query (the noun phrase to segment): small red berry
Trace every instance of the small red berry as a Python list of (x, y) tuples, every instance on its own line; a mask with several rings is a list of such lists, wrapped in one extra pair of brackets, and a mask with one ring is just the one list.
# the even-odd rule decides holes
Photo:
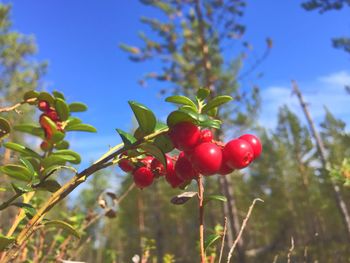
[(53, 132), (52, 128), (51, 127), (46, 118), (43, 117), (48, 117), (44, 114), (42, 114), (39, 119), (39, 122), (45, 133), (45, 138), (49, 140), (52, 138)]
[(206, 130), (201, 130), (200, 135), (200, 142), (204, 143), (205, 142), (212, 142), (213, 138), (213, 134), (211, 130), (205, 129)]
[(42, 112), (46, 112), (49, 111), (50, 107), (49, 103), (48, 102), (44, 100), (40, 100), (38, 103), (38, 106), (39, 110), (44, 111)]
[(172, 127), (169, 133), (169, 135), (175, 147), (180, 150), (187, 151), (185, 150), (190, 150), (198, 144), (200, 136), (200, 132), (199, 128), (195, 124), (188, 122), (181, 122)]
[(148, 186), (152, 184), (154, 179), (154, 176), (152, 172), (149, 168), (145, 167), (140, 167), (133, 171), (133, 177), (135, 185), (141, 189)]
[(51, 120), (55, 122), (59, 121), (59, 117), (56, 111), (51, 109), (47, 111), (46, 114)]
[(213, 143), (205, 142), (207, 143), (202, 143), (200, 144), (195, 148), (191, 158), (192, 163), (194, 168), (200, 173), (204, 175), (212, 175), (218, 172), (221, 166), (222, 158), (222, 151), (220, 147)]
[(142, 160), (141, 158), (141, 163), (145, 166), (149, 168), (151, 167), (151, 164), (154, 158), (153, 156), (148, 156), (144, 157)]
[(178, 177), (175, 172), (174, 170), (170, 170), (172, 171), (168, 171), (165, 176), (167, 182), (174, 188), (178, 187), (179, 186), (184, 183), (184, 180)]
[(184, 152), (181, 152), (178, 157), (178, 159), (175, 165), (175, 171), (177, 176), (181, 179), (185, 181), (194, 179), (195, 178), (199, 176), (198, 172), (194, 170), (190, 160), (187, 157)]
[(241, 136), (238, 138), (247, 141), (251, 146), (253, 150), (254, 154), (254, 159), (258, 158), (260, 155), (262, 151), (262, 146), (260, 141), (259, 138), (254, 135), (250, 134), (245, 134)]
[(131, 161), (127, 159), (124, 158), (122, 159), (118, 162), (118, 164), (121, 170), (123, 170), (123, 171), (128, 173), (129, 172), (133, 171), (133, 170), (135, 167)]
[(224, 160), (223, 158), (221, 165), (220, 170), (219, 168), (218, 174), (222, 175), (226, 175), (231, 173), (235, 170), (234, 169), (229, 167)]
[(44, 141), (40, 144), (40, 148), (44, 151), (47, 151), (51, 149), (52, 147), (52, 146), (48, 141)]
[(253, 149), (247, 141), (240, 139), (234, 139), (227, 143), (224, 148), (223, 152), (224, 162), (230, 167), (234, 169), (241, 169), (246, 167), (253, 161), (254, 155)]
[(175, 170), (174, 169), (174, 165), (172, 160), (170, 156), (166, 155), (166, 157), (167, 165), (166, 170), (164, 166), (158, 159), (154, 158), (151, 163), (151, 171), (157, 176), (163, 176), (167, 174), (167, 172)]

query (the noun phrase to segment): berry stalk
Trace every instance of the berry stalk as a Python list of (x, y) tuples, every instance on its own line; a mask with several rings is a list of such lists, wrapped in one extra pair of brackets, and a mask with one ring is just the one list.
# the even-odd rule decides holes
[(203, 202), (204, 196), (203, 178), (200, 174), (197, 180), (198, 185), (198, 189), (199, 209), (199, 227), (200, 247), (200, 251), (201, 263), (205, 263), (206, 262), (206, 258), (204, 246), (204, 206)]

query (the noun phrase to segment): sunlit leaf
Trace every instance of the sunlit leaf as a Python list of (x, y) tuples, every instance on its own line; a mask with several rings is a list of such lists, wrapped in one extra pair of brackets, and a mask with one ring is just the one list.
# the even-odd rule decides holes
[(61, 121), (63, 121), (67, 120), (70, 114), (69, 108), (67, 104), (64, 100), (60, 98), (56, 98), (55, 104), (55, 108)]
[(146, 135), (151, 133), (154, 131), (156, 124), (156, 118), (154, 114), (150, 109), (143, 105), (134, 101), (129, 101), (129, 104), (134, 114), (139, 125), (139, 126)]
[(60, 99), (65, 100), (65, 98), (63, 94), (64, 93), (62, 93), (58, 91), (53, 91), (52, 94), (53, 94), (55, 98), (59, 98)]
[(51, 154), (51, 156), (63, 156), (63, 155), (67, 156), (67, 155), (72, 157), (74, 158), (73, 160), (69, 160), (69, 162), (75, 164), (79, 164), (81, 162), (81, 158), (79, 154), (71, 150), (59, 150)]
[(54, 106), (55, 104), (55, 99), (50, 93), (46, 92), (40, 92), (39, 97), (38, 95), (38, 100), (42, 100), (46, 101), (51, 105), (49, 106)]
[(41, 138), (44, 138), (44, 130), (39, 126), (31, 124), (20, 124), (15, 126), (14, 125), (14, 130), (27, 133)]
[(219, 107), (219, 106), (224, 104), (232, 100), (232, 98), (231, 96), (223, 95), (225, 96), (220, 96), (216, 97), (208, 102), (203, 108), (202, 111), (202, 113), (205, 113), (214, 108)]
[(81, 124), (77, 124), (67, 125), (65, 129), (67, 131), (76, 131), (93, 132), (93, 133), (97, 132), (96, 128), (91, 125), (87, 124), (79, 123)]
[(30, 90), (30, 91), (25, 92), (23, 96), (23, 99), (26, 100), (37, 98), (39, 96), (39, 92), (38, 92), (34, 90)]
[(17, 194), (27, 193), (32, 191), (34, 190), (30, 187), (26, 185), (21, 185), (17, 183), (11, 183), (12, 187)]
[(211, 201), (217, 201), (226, 202), (227, 200), (228, 199), (224, 196), (220, 195), (208, 195), (210, 196), (206, 196), (204, 199), (204, 204), (205, 204)]
[(32, 178), (33, 174), (25, 167), (20, 165), (12, 164), (8, 164), (0, 167), (0, 171), (9, 176), (16, 179), (21, 181), (30, 182)]
[(24, 155), (25, 156), (29, 156), (40, 159), (41, 157), (40, 155), (31, 149), (22, 145), (16, 143), (10, 142), (8, 142), (4, 144), (4, 148), (5, 147), (12, 150), (20, 153)]
[(87, 110), (88, 108), (86, 104), (79, 102), (74, 102), (69, 104), (69, 110), (72, 112), (83, 112)]
[(196, 95), (198, 99), (199, 100), (203, 101), (204, 100), (210, 95), (210, 89), (205, 88), (201, 88), (197, 91), (197, 95)]
[(135, 142), (136, 142), (136, 138), (132, 135), (120, 129), (116, 129), (122, 140), (125, 146), (126, 145), (130, 145)]
[(182, 105), (186, 105), (188, 106), (195, 111), (197, 111), (197, 107), (195, 103), (189, 98), (184, 96), (176, 95), (165, 98), (165, 101), (173, 103)]

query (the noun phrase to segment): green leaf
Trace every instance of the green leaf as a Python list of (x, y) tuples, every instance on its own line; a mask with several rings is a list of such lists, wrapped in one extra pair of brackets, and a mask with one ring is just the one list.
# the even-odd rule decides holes
[(1, 234), (0, 235), (0, 251), (3, 251), (13, 243), (15, 242), (15, 238), (13, 237), (7, 237)]
[(59, 220), (52, 220), (44, 222), (43, 223), (44, 225), (50, 227), (61, 228), (65, 230), (70, 234), (78, 238), (80, 238), (80, 234), (78, 232), (73, 226), (66, 222)]
[(225, 96), (220, 96), (216, 97), (208, 102), (203, 108), (202, 111), (202, 113), (205, 113), (212, 109), (224, 104), (232, 100), (232, 98), (231, 96), (223, 95)]
[(27, 203), (17, 202), (13, 203), (10, 205), (16, 206), (24, 210), (25, 214), (27, 217), (27, 218), (31, 219), (36, 213), (36, 209), (31, 205)]
[(170, 152), (175, 148), (170, 138), (167, 134), (161, 134), (155, 138), (154, 143), (156, 146), (162, 150), (162, 152), (166, 153)]
[(202, 101), (206, 99), (210, 94), (211, 90), (210, 92), (210, 89), (204, 88), (200, 88), (197, 92), (197, 99)]
[(33, 176), (33, 175), (26, 167), (19, 165), (12, 164), (8, 164), (1, 167), (0, 166), (0, 171), (9, 176), (16, 179), (21, 181), (30, 182)]
[(169, 114), (167, 120), (167, 124), (169, 127), (173, 127), (175, 125), (180, 122), (190, 122), (196, 124), (198, 123), (198, 114), (195, 113), (191, 111), (183, 109), (179, 109), (179, 110), (174, 111)]
[(59, 150), (51, 154), (51, 156), (70, 156), (74, 158), (73, 160), (69, 160), (69, 162), (75, 164), (79, 164), (81, 162), (81, 158), (79, 154), (71, 150)]
[(24, 158), (20, 158), (20, 160), (25, 167), (30, 171), (30, 173), (34, 175), (37, 174), (37, 173), (34, 168), (31, 162), (28, 160)]
[(198, 194), (196, 193), (198, 192), (184, 192), (176, 196), (171, 199), (171, 203), (177, 205), (181, 205), (185, 203)]
[(4, 148), (5, 147), (12, 150), (20, 153), (25, 156), (31, 156), (31, 157), (40, 159), (42, 157), (39, 154), (29, 148), (19, 144), (11, 142), (8, 142), (4, 144)]
[(226, 202), (227, 200), (228, 199), (224, 196), (220, 195), (211, 195), (204, 198), (204, 204), (206, 204), (211, 201), (217, 201)]
[(78, 124), (82, 123), (82, 120), (76, 117), (70, 116), (67, 121), (67, 126)]
[(132, 135), (120, 129), (116, 129), (122, 140), (125, 146), (126, 145), (130, 145), (135, 142), (136, 142), (136, 138)]
[(31, 124), (22, 124), (14, 126), (14, 130), (27, 133), (41, 138), (44, 138), (44, 130), (39, 126), (38, 126)]
[(161, 162), (161, 163), (165, 168), (166, 170), (167, 164), (165, 155), (162, 151), (162, 150), (153, 144), (148, 143), (144, 143), (146, 144), (143, 144), (139, 147), (147, 153), (153, 156)]
[(70, 104), (69, 105), (69, 110), (72, 112), (83, 112), (87, 110), (88, 108), (86, 104), (79, 102), (74, 102)]
[(67, 131), (78, 131), (93, 132), (93, 133), (97, 132), (96, 128), (91, 125), (87, 124), (81, 124), (83, 123), (79, 124), (67, 125), (65, 129)]
[(52, 193), (56, 192), (57, 190), (61, 188), (61, 186), (57, 181), (52, 179), (48, 179), (40, 183), (37, 187), (40, 190), (46, 190)]
[(74, 167), (62, 165), (53, 165), (46, 168), (42, 171), (43, 176), (48, 176), (46, 175), (52, 174), (57, 171), (61, 169), (67, 169), (73, 171), (76, 175), (77, 171)]
[(54, 106), (55, 104), (55, 99), (52, 95), (47, 92), (40, 92), (39, 97), (38, 95), (38, 100), (42, 100), (46, 101), (51, 105), (49, 106)]
[(17, 194), (27, 193), (32, 191), (34, 190), (30, 187), (26, 185), (21, 185), (17, 183), (11, 183), (12, 186), (14, 190)]
[(55, 108), (57, 111), (59, 118), (63, 121), (67, 120), (70, 114), (69, 108), (67, 104), (64, 100), (60, 98), (56, 98), (55, 104)]
[(155, 128), (156, 124), (156, 118), (154, 114), (150, 109), (143, 105), (134, 101), (129, 101), (129, 104), (132, 110), (133, 111), (139, 125), (139, 126), (146, 134), (147, 135), (153, 132)]
[(176, 104), (185, 105), (189, 106), (189, 107), (195, 111), (197, 111), (198, 110), (196, 105), (190, 98), (183, 96), (177, 95), (173, 95), (175, 96), (170, 96), (165, 99), (166, 102), (171, 102)]
[(47, 169), (52, 166), (57, 165), (63, 165), (68, 161), (74, 161), (75, 159), (76, 158), (70, 155), (51, 155), (42, 160), (42, 164), (45, 169)]
[(43, 119), (53, 132), (51, 140), (52, 142), (56, 143), (64, 139), (65, 135), (65, 134), (57, 129), (57, 124), (52, 120), (48, 117), (46, 116), (42, 116)]
[(0, 141), (6, 137), (10, 133), (11, 129), (9, 122), (5, 119), (1, 117), (0, 118)]
[(70, 148), (69, 147), (69, 142), (64, 140), (60, 142), (55, 145), (55, 148), (59, 150), (66, 149)]
[(59, 98), (60, 99), (65, 100), (65, 98), (63, 94), (64, 93), (62, 93), (58, 91), (53, 91), (52, 94), (53, 94), (55, 98)]
[(218, 240), (222, 237), (221, 236), (217, 234), (212, 234), (210, 235), (206, 238), (204, 242), (204, 247), (206, 251), (210, 246), (211, 246)]
[(210, 119), (207, 115), (202, 115), (201, 113), (199, 124), (201, 127), (205, 127), (210, 128), (220, 129), (221, 125), (221, 121), (219, 120), (214, 119)]
[(23, 99), (26, 100), (37, 98), (39, 96), (39, 92), (38, 92), (34, 90), (30, 90), (30, 91), (25, 92), (23, 96)]

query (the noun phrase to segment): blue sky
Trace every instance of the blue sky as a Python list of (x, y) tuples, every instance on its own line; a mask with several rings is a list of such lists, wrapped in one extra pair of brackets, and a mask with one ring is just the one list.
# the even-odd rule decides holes
[[(172, 108), (164, 103), (158, 95), (158, 88), (150, 87), (145, 88), (138, 85), (137, 81), (144, 73), (160, 68), (158, 63), (135, 64), (129, 61), (126, 54), (117, 48), (119, 43), (138, 44), (137, 32), (145, 28), (139, 21), (139, 16), (160, 16), (155, 10), (144, 6), (137, 1), (98, 0), (57, 0), (48, 1), (40, 0), (32, 1), (14, 0), (9, 2), (13, 4), (12, 17), (15, 29), (23, 33), (34, 35), (39, 48), (37, 59), (49, 61), (48, 73), (45, 78), (49, 90), (57, 89), (64, 92), (68, 100), (86, 102), (89, 106), (89, 111), (80, 116), (85, 120), (98, 128), (99, 134), (72, 135), (73, 147), (85, 157), (86, 161), (93, 160), (110, 146), (118, 143), (119, 139), (115, 132), (116, 127), (127, 130), (132, 127), (130, 111), (127, 104), (127, 100), (135, 100), (143, 103), (154, 109), (158, 116), (165, 116)], [(350, 9), (320, 15), (316, 12), (306, 12), (300, 6), (301, 1), (290, 0), (282, 1), (273, 0), (257, 1), (249, 0), (243, 22), (247, 27), (247, 32), (244, 38), (254, 45), (254, 53), (259, 54), (264, 51), (266, 37), (272, 37), (274, 45), (270, 55), (256, 73), (263, 72), (264, 77), (253, 81), (261, 87), (264, 107), (259, 121), (271, 128), (275, 126), (276, 112), (281, 104), (286, 103), (298, 112), (298, 106), (294, 97), (290, 97), (290, 80), (296, 79), (310, 104), (312, 113), (319, 121), (322, 117), (324, 104), (328, 105), (338, 116), (350, 122), (350, 96), (346, 96), (343, 85), (350, 82), (350, 55), (331, 48), (331, 37), (350, 35)], [(242, 82), (242, 88), (249, 88), (253, 83), (251, 79)]]

